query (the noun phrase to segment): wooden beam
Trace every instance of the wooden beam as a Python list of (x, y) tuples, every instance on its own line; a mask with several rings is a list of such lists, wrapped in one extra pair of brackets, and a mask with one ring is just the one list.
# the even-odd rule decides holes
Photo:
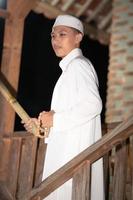
[(35, 8), (34, 9), (35, 12), (39, 13), (43, 13), (46, 17), (51, 18), (55, 18), (59, 15), (61, 14), (65, 14), (66, 13), (62, 11), (53, 6), (48, 3), (44, 2), (46, 3), (39, 1), (38, 1)]
[(98, 15), (105, 5), (106, 4), (107, 4), (109, 0), (102, 0), (98, 5), (95, 10), (94, 9), (90, 16), (87, 16), (89, 17), (85, 20), (88, 22), (90, 22), (92, 20)]
[(73, 3), (74, 5), (75, 0), (66, 0), (68, 1), (64, 2), (63, 7), (62, 5), (61, 10), (66, 11), (72, 6)]
[(3, 9), (0, 8), (0, 17), (5, 18), (9, 17), (10, 14), (7, 10)]
[(91, 166), (89, 161), (84, 161), (81, 165), (76, 168), (78, 169), (75, 169), (75, 172), (73, 176), (72, 189), (72, 200), (90, 200), (90, 189), (91, 173)]
[[(42, 13), (47, 17), (50, 19), (51, 18), (55, 18), (59, 15), (61, 14), (65, 14), (67, 13), (63, 11), (58, 9), (57, 8), (53, 6), (48, 3), (44, 2), (46, 3), (39, 1), (41, 2), (37, 1), (39, 2), (35, 5), (37, 5), (34, 9), (34, 11), (38, 13)], [(84, 23), (85, 30), (85, 34), (87, 35), (93, 39), (100, 41), (101, 43), (106, 45), (109, 44), (110, 35), (107, 33), (101, 30), (99, 30), (96, 28), (95, 28), (88, 23)]]
[(112, 11), (110, 11), (98, 24), (98, 28), (101, 29), (103, 29), (108, 25), (112, 18)]
[(20, 196), (31, 190), (33, 186), (34, 177), (34, 173), (36, 157), (37, 141), (38, 140), (37, 138), (32, 136), (30, 139), (27, 136), (23, 141), (22, 139), (21, 154), (19, 166), (19, 173), (17, 182), (17, 188), (16, 199), (19, 199), (19, 195)]
[(128, 182), (126, 182), (128, 166), (128, 147), (126, 142), (124, 140), (123, 144), (118, 145), (116, 148), (115, 156), (114, 160), (115, 158), (114, 172), (114, 176), (112, 184), (113, 189), (112, 198), (113, 199), (124, 199), (125, 197), (126, 187), (126, 183)]
[(46, 152), (47, 144), (43, 142), (45, 141), (43, 139), (39, 139), (38, 142), (37, 151), (36, 160), (36, 164), (34, 174), (34, 187), (37, 187), (42, 181), (42, 177), (43, 173), (44, 163)]
[[(11, 86), (17, 91), (19, 76), (20, 67), (21, 53), (22, 44), (23, 36), (24, 23), (24, 19), (32, 8), (34, 8), (35, 4), (38, 0), (27, 1), (19, 0), (9, 0), (7, 6), (7, 10), (10, 14), (10, 18), (6, 20), (5, 27), (4, 43), (3, 48), (3, 54), (2, 59), (1, 70), (2, 74), (6, 77)], [(0, 110), (1, 115), (0, 124), (0, 131), (8, 135), (13, 132), (14, 126), (15, 113), (8, 103), (4, 100), (2, 96), (0, 96), (0, 101), (1, 105)]]
[(90, 0), (86, 1), (82, 6), (81, 5), (77, 12), (76, 15), (78, 17), (82, 15), (85, 11), (86, 9), (87, 11), (87, 9), (92, 2), (94, 0)]
[(110, 34), (96, 28), (95, 28), (87, 23), (84, 23), (85, 34), (87, 35), (92, 39), (97, 40), (101, 43), (105, 45), (109, 45), (110, 39)]
[[(8, 167), (7, 171), (6, 168), (4, 169), (6, 174), (6, 185), (12, 196), (15, 196), (17, 188), (18, 177), (20, 162), (19, 164), (20, 159), (21, 149), (22, 142), (22, 138), (20, 137), (14, 137), (12, 138), (4, 138), (1, 140), (6, 141), (8, 139), (9, 139), (11, 144), (10, 147), (10, 154), (8, 162), (8, 164), (7, 169)], [(7, 147), (8, 143), (5, 147), (4, 152), (5, 150), (8, 146)], [(3, 152), (3, 157), (5, 157), (5, 155)]]
[(31, 10), (35, 7), (36, 3), (38, 0), (31, 0), (33, 1), (29, 0), (24, 0), (26, 1), (22, 0), (16, 0), (18, 1), (14, 0), (10, 0), (8, 3), (8, 5), (7, 9), (11, 14), (12, 18), (17, 18), (17, 19), (21, 18), (21, 19), (25, 18), (30, 11)]
[(55, 6), (55, 5), (59, 3), (60, 0), (52, 0), (51, 3), (51, 5)]
[[(21, 53), (23, 34), (24, 20), (17, 19), (13, 20), (12, 20), (8, 18), (5, 23), (5, 31), (4, 38), (3, 51), (1, 67), (1, 71), (8, 81), (15, 91), (16, 89), (17, 91), (19, 77), (20, 63), (21, 57)], [(14, 126), (15, 113), (14, 111), (11, 107), (5, 100), (0, 93), (0, 114), (1, 112), (0, 119), (0, 131), (8, 135), (9, 133), (13, 132)]]

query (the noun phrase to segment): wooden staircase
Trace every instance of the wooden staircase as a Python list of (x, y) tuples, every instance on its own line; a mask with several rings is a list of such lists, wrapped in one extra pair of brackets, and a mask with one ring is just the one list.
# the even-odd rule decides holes
[[(37, 200), (41, 199), (45, 197), (64, 183), (72, 177), (73, 181), (72, 200), (90, 200), (90, 184), (89, 184), (91, 175), (90, 170), (91, 164), (101, 157), (104, 157), (105, 167), (105, 188), (106, 200), (133, 200), (133, 173), (132, 175), (133, 167), (133, 117), (132, 117), (120, 124), (104, 135), (101, 139), (91, 146), (89, 147), (69, 162), (41, 183), (41, 179), (43, 162), (45, 147), (42, 139), (38, 139), (30, 134), (18, 133), (13, 134), (13, 137), (4, 137), (0, 139), (0, 150), (1, 154), (0, 161), (0, 173), (1, 183), (0, 188), (1, 196), (1, 200), (7, 200), (2, 197), (2, 188), (3, 190), (3, 192), (8, 191), (10, 198), (7, 199), (20, 200), (28, 200), (30, 199)], [(3, 188), (4, 183), (6, 188)]]
[[(132, 137), (133, 131), (133, 116), (127, 120), (119, 125), (114, 129), (105, 135), (98, 141), (93, 145), (89, 147), (69, 162), (41, 183), (38, 187), (34, 188), (28, 193), (22, 197), (20, 197), (20, 200), (37, 199), (41, 199), (45, 197), (64, 183), (72, 177), (73, 181), (72, 200), (90, 200), (90, 179), (91, 175), (90, 170), (91, 164), (100, 158), (112, 152), (114, 159), (115, 161), (108, 162), (108, 166), (112, 162), (113, 168), (113, 172), (109, 176), (105, 178), (105, 186), (107, 186), (107, 182), (109, 181), (108, 188), (106, 187), (106, 199), (121, 200), (127, 199), (129, 200), (133, 199), (133, 173), (132, 175), (133, 167), (133, 135)], [(129, 175), (131, 176), (130, 181), (126, 182)], [(106, 168), (105, 172), (112, 172)], [(130, 183), (130, 189), (128, 188)], [(112, 156), (109, 157), (112, 158)]]

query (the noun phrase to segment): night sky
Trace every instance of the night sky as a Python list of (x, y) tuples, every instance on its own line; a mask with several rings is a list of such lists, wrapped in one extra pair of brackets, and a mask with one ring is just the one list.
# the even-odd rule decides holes
[[(56, 57), (52, 49), (50, 40), (50, 36), (51, 28), (53, 24), (54, 20), (49, 20), (41, 14), (37, 14), (33, 12), (30, 12), (25, 21), (25, 25), (23, 43), (21, 63), (21, 68), (20, 72), (19, 85), (17, 98), (19, 102), (24, 108), (31, 117), (35, 117), (43, 110), (49, 110), (50, 108), (51, 99), (54, 86), (61, 73), (61, 69), (60, 69), (58, 64), (60, 59)], [(103, 104), (102, 120), (104, 123), (104, 119), (106, 96), (106, 90), (108, 59), (108, 46), (102, 45), (98, 42), (90, 39), (85, 35), (81, 45), (82, 51), (87, 58), (89, 58), (97, 72), (100, 86), (99, 89)], [(3, 27), (3, 20), (0, 20), (0, 57), (1, 59), (2, 49)], [(20, 120), (18, 116), (16, 116), (15, 130), (23, 130)]]

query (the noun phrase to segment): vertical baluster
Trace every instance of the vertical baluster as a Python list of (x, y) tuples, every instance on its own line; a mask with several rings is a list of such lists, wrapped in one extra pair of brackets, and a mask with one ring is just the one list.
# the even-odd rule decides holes
[(90, 163), (89, 161), (85, 161), (84, 163), (79, 166), (75, 172), (73, 177), (72, 194), (72, 200), (89, 200), (90, 198)]

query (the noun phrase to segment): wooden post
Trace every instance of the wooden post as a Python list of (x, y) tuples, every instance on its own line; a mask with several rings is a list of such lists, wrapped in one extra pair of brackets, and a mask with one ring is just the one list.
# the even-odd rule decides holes
[(90, 163), (89, 161), (85, 161), (84, 163), (79, 166), (74, 174), (73, 178), (72, 195), (72, 200), (89, 200), (90, 198), (90, 179), (91, 181), (90, 172)]
[[(11, 86), (17, 91), (19, 76), (20, 67), (21, 55), (22, 44), (23, 36), (24, 24), (24, 20), (29, 11), (35, 6), (35, 4), (36, 0), (29, 1), (17, 0), (9, 0), (8, 3), (7, 8), (7, 12), (9, 12), (9, 18), (8, 16), (5, 22), (5, 32), (4, 36), (3, 53), (1, 66), (1, 70), (2, 74), (6, 77)], [(0, 96), (0, 132), (7, 136), (9, 136), (12, 132), (13, 134), (14, 125), (15, 113), (14, 111), (1, 95)]]
[(112, 200), (121, 200), (126, 198), (126, 185), (127, 169), (127, 156), (128, 158), (127, 154), (128, 150), (127, 152), (127, 146), (128, 146), (125, 140), (122, 145), (118, 145), (117, 149), (116, 147), (115, 163), (114, 172), (113, 183)]
[[(6, 78), (7, 78), (9, 82), (15, 90), (17, 90), (19, 74), (19, 69), (21, 53), (22, 44), (23, 32), (24, 23), (24, 19), (8, 19), (6, 20), (5, 29), (4, 41), (3, 50), (3, 54), (1, 67), (1, 71)], [(9, 135), (12, 131), (13, 133), (14, 125), (14, 121), (15, 115), (14, 111), (11, 107), (0, 94), (0, 105), (1, 103), (0, 110), (1, 115), (0, 118), (0, 131), (1, 133), (5, 133), (5, 135)]]
[(34, 175), (35, 164), (36, 158), (37, 140), (37, 138), (33, 136), (32, 135), (29, 139), (28, 137), (23, 138), (22, 142), (21, 151), (21, 155), (19, 171), (18, 180), (17, 190), (16, 197), (18, 198), (23, 194), (24, 194), (32, 189), (33, 185)]
[[(13, 196), (11, 197), (15, 196), (17, 185), (18, 174), (19, 168), (19, 161), (21, 145), (21, 138), (4, 138), (0, 139), (0, 150), (1, 154), (0, 159), (0, 199), (2, 199), (4, 200), (4, 197), (8, 200), (9, 199), (11, 200), (12, 198), (8, 198), (5, 196), (2, 195), (4, 195)], [(2, 196), (3, 198), (1, 198)]]
[(37, 148), (36, 163), (34, 177), (34, 187), (37, 187), (42, 181), (43, 168), (45, 160), (46, 150), (47, 145), (48, 144), (44, 143), (44, 139), (39, 139), (38, 142)]

